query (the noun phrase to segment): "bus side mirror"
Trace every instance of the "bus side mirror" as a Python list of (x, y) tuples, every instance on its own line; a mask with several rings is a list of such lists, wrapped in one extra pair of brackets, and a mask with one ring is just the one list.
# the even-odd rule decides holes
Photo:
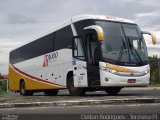
[(156, 36), (155, 35), (151, 33), (146, 31), (142, 31), (142, 34), (147, 34), (151, 36), (152, 38), (152, 44), (155, 45), (156, 43)]
[(90, 25), (92, 26), (88, 26), (83, 29), (86, 30), (91, 30), (89, 29), (95, 30), (98, 36), (98, 40), (101, 41), (105, 40), (104, 39), (104, 34), (103, 30), (100, 26), (96, 25)]

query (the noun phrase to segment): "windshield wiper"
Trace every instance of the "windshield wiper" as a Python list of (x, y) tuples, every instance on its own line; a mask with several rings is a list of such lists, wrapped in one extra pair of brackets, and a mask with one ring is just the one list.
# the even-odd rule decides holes
[(125, 50), (126, 49), (124, 41), (123, 42), (123, 43), (120, 50), (118, 57), (118, 60), (117, 62), (118, 64), (123, 57), (123, 53), (122, 55), (124, 49)]

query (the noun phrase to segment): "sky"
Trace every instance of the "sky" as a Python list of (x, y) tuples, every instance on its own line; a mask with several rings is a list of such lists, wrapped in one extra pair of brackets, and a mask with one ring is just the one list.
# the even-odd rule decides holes
[(148, 36), (145, 36), (148, 49), (149, 56), (156, 55), (160, 56), (160, 9), (159, 4), (160, 6), (160, 0), (102, 0), (0, 0), (0, 73), (4, 74), (8, 73), (9, 55), (9, 51), (23, 44), (31, 41), (35, 39), (42, 34), (52, 30), (58, 23), (62, 22), (66, 19), (70, 18), (75, 15), (87, 14), (106, 15), (110, 15), (124, 18), (133, 20), (140, 26), (141, 30), (149, 31), (155, 34), (157, 38), (157, 45), (152, 45), (150, 40)]

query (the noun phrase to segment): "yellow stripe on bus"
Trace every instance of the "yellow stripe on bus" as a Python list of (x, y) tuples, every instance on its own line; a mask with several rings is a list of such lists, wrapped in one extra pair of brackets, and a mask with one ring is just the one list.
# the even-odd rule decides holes
[(17, 71), (10, 65), (9, 68), (9, 89), (15, 91), (19, 91), (19, 86), (20, 86), (19, 84), (21, 79), (23, 79), (25, 81), (26, 89), (29, 90), (38, 90), (53, 89), (57, 89), (64, 88), (64, 87), (53, 84), (48, 83), (41, 81), (36, 80), (24, 75), (25, 74), (22, 74)]

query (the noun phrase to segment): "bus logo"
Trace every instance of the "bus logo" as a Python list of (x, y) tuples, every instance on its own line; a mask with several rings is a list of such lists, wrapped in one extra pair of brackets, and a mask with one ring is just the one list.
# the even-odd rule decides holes
[(113, 16), (106, 16), (107, 20), (115, 20), (117, 19)]
[(48, 55), (45, 55), (44, 58), (43, 67), (49, 66), (48, 65)]
[(56, 61), (56, 60), (58, 57), (58, 52), (54, 52), (44, 55), (44, 59), (43, 66), (44, 67), (48, 66), (48, 63), (51, 62)]

